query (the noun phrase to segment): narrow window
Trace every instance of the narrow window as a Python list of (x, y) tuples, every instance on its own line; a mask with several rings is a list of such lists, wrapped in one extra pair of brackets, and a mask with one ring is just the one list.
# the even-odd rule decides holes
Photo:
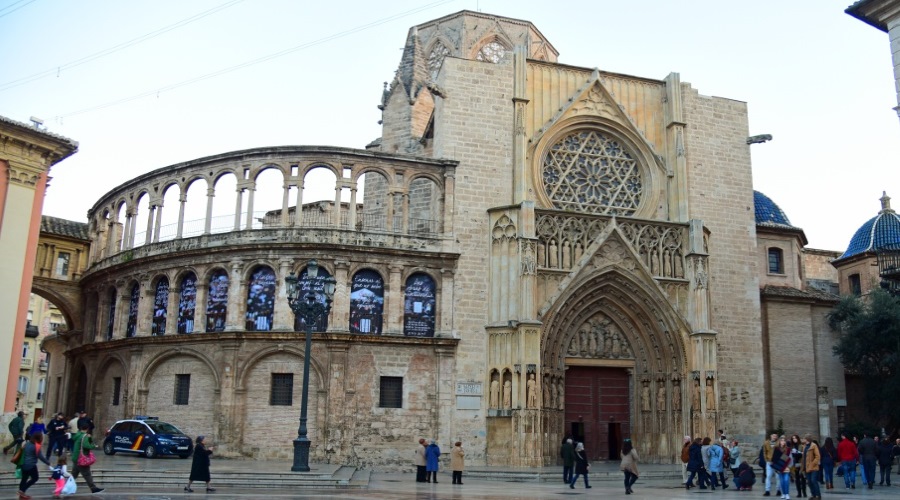
[(23, 358), (27, 358), (29, 357), (30, 349), (30, 343), (26, 342), (24, 343), (23, 344), (23, 351), (22, 356)]
[(783, 259), (783, 251), (778, 248), (770, 248), (768, 251), (769, 273), (774, 274), (784, 274)]
[(292, 406), (293, 384), (293, 373), (273, 373), (271, 376), (270, 406)]
[(403, 392), (403, 377), (399, 377), (381, 376), (380, 381), (379, 408), (402, 408)]
[(175, 387), (174, 402), (175, 405), (188, 405), (190, 386), (190, 374), (177, 374)]
[(68, 275), (70, 258), (70, 254), (66, 252), (60, 252), (57, 257), (56, 272), (56, 276), (61, 277)]
[(45, 395), (46, 380), (44, 378), (40, 378), (42, 379), (39, 379), (37, 392), (36, 399), (38, 401), (43, 401), (44, 393)]
[(24, 376), (19, 376), (18, 383), (18, 392), (23, 394), (27, 394), (28, 388), (28, 378)]
[(848, 277), (850, 290), (850, 293), (856, 296), (861, 296), (861, 282), (859, 274), (853, 274)]
[(121, 383), (121, 377), (113, 377), (113, 396), (112, 405), (117, 407), (120, 403)]

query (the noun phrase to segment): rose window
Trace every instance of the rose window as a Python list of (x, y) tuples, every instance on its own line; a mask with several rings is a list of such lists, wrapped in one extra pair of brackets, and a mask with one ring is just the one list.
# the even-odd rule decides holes
[(444, 44), (437, 42), (428, 57), (427, 64), (432, 79), (436, 78), (445, 57), (449, 55), (450, 51)]
[(502, 61), (505, 56), (507, 49), (500, 43), (496, 41), (492, 41), (482, 46), (476, 55), (476, 60), (493, 63), (498, 63)]
[(542, 174), (544, 187), (555, 208), (565, 210), (608, 215), (633, 215), (640, 204), (643, 184), (638, 163), (620, 142), (594, 130), (582, 130), (568, 134), (551, 147), (544, 160)]

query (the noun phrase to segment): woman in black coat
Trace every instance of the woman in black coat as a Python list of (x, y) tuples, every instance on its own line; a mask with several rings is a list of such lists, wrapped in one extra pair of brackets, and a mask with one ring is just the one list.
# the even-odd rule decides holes
[(685, 485), (686, 489), (693, 487), (693, 477), (698, 476), (698, 483), (701, 489), (706, 489), (706, 485), (710, 482), (704, 463), (702, 455), (702, 438), (695, 438), (689, 449), (689, 460), (687, 466), (687, 470), (690, 474)]
[(216, 490), (210, 486), (210, 456), (213, 450), (212, 446), (208, 448), (204, 445), (205, 436), (201, 435), (196, 438), (196, 442), (193, 454), (193, 458), (188, 485), (183, 489), (187, 492), (194, 492), (191, 488), (192, 482), (197, 481), (201, 481), (206, 483), (206, 492), (213, 492)]
[(590, 488), (588, 477), (588, 473), (590, 465), (584, 448), (583, 443), (577, 443), (575, 451), (575, 473), (569, 484), (570, 488), (574, 489), (574, 486), (578, 479), (579, 475), (584, 475), (585, 488)]

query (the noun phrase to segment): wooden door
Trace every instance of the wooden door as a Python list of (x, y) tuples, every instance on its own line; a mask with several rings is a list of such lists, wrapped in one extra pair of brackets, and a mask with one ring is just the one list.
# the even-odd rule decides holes
[(583, 433), (583, 441), (590, 460), (617, 460), (621, 442), (614, 442), (630, 436), (629, 376), (624, 368), (587, 367), (571, 366), (566, 372), (565, 407), (566, 431), (577, 440), (576, 429)]

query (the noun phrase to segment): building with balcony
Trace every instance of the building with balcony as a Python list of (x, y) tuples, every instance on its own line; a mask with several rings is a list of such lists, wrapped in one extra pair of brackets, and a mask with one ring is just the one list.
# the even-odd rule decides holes
[[(770, 396), (793, 375), (777, 368), (775, 346), (798, 332), (810, 343), (823, 341), (822, 314), (834, 300), (834, 252), (807, 249), (804, 233), (752, 189), (746, 103), (702, 95), (675, 72), (652, 79), (557, 63), (558, 51), (531, 22), (464, 10), (410, 29), (397, 73), (382, 95), (383, 135), (363, 149), (305, 146), (263, 147), (219, 154), (160, 168), (113, 187), (89, 210), (83, 254), (70, 253), (71, 280), (35, 280), (36, 293), (57, 296), (67, 328), (43, 343), (51, 355), (49, 401), (66, 412), (86, 407), (101, 429), (128, 415), (151, 414), (176, 423), (188, 433), (213, 436), (219, 453), (272, 459), (292, 456), (291, 442), (299, 412), (305, 326), (288, 307), (285, 280), (313, 259), (338, 283), (330, 316), (314, 327), (309, 383), (311, 460), (394, 468), (409, 467), (409, 449), (421, 437), (465, 442), (471, 464), (534, 466), (555, 463), (559, 442), (567, 434), (585, 442), (592, 459), (616, 458), (622, 438), (634, 436), (646, 462), (677, 461), (683, 435), (715, 436), (717, 428), (755, 444), (778, 417), (814, 432), (833, 431), (842, 389), (814, 374), (803, 379), (803, 415), (795, 416)], [(37, 273), (58, 269), (59, 253), (47, 247)], [(312, 179), (326, 182), (327, 199), (311, 196)]]

